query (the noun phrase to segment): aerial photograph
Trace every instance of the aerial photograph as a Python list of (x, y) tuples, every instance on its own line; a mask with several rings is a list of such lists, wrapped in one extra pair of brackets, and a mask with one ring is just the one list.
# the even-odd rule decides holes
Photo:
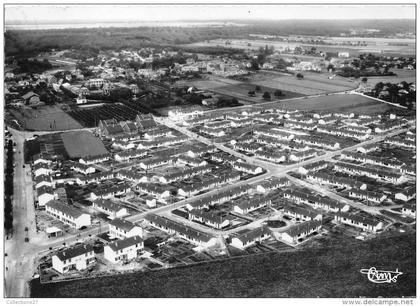
[[(416, 305), (416, 4), (265, 4), (249, 3), (129, 4), (107, 3), (103, 4), (54, 3), (3, 4), (3, 44), (4, 214), (1, 299), (8, 304), (34, 304), (72, 302), (91, 304), (100, 298), (122, 299), (122, 303), (138, 304), (141, 298), (237, 298), (224, 301), (231, 304), (240, 298), (278, 298), (274, 305), (288, 304), (302, 297), (306, 306), (322, 299), (324, 305)], [(99, 300), (112, 305), (116, 300)]]

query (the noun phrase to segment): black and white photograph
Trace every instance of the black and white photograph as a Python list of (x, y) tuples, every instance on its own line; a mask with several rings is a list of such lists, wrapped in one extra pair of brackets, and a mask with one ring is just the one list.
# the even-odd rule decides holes
[(156, 303), (160, 305), (209, 303), (291, 305), (416, 305), (416, 7), (416, 3), (295, 3), (219, 2), (161, 3), (75, 2), (3, 3), (3, 185), (2, 304), (85, 305)]

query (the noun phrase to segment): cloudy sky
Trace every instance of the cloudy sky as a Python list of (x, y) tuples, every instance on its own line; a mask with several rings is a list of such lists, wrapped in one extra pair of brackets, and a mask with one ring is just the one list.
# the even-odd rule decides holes
[(89, 22), (102, 21), (165, 21), (188, 20), (210, 20), (233, 19), (323, 19), (362, 19), (415, 18), (415, 5), (304, 5), (201, 5), (154, 5), (5, 5), (5, 25), (14, 23), (37, 24), (48, 23), (60, 21), (66, 23), (76, 20)]

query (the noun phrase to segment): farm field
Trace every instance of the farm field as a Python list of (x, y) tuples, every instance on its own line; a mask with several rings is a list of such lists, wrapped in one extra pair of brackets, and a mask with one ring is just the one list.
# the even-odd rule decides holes
[[(287, 297), (291, 298), (318, 297), (326, 298), (337, 297), (388, 297), (415, 296), (416, 292), (415, 247), (416, 249), (415, 234), (401, 236), (380, 238), (364, 242), (355, 242), (348, 244), (337, 244), (332, 247), (304, 249), (300, 251), (288, 253), (267, 253), (184, 267), (141, 273), (130, 273), (92, 279), (46, 284), (40, 284), (37, 279), (31, 282), (31, 298), (52, 297), (56, 298), (71, 297), (226, 297)], [(383, 286), (370, 282), (365, 275), (360, 273), (361, 269), (371, 267), (382, 269), (398, 269), (404, 273), (396, 282)]]
[(55, 105), (56, 106), (46, 106), (36, 109), (10, 110), (10, 111), (20, 122), (24, 122), (24, 128), (28, 130), (43, 131), (54, 131), (74, 129), (82, 128), (79, 122), (78, 122), (61, 109), (59, 106)]
[(315, 95), (319, 94), (346, 91), (357, 87), (350, 83), (344, 85), (341, 80), (339, 82), (335, 82), (335, 80), (329, 80), (325, 74), (321, 75), (325, 77), (325, 80), (320, 77), (316, 77), (312, 74), (308, 75), (311, 79), (307, 78), (307, 73), (303, 73), (305, 77), (303, 80), (299, 80), (294, 76), (285, 75), (279, 76), (274, 77), (272, 76), (263, 80), (257, 80), (252, 82), (253, 84), (258, 85), (266, 86), (270, 87), (284, 91), (289, 91), (299, 93), (303, 95)]
[[(231, 48), (251, 50), (255, 50), (267, 45), (272, 46), (276, 49), (283, 50), (288, 47), (288, 48), (293, 49), (297, 46), (310, 47), (314, 46), (316, 48), (325, 52), (349, 52), (351, 56), (357, 56), (361, 53), (378, 52), (382, 51), (386, 55), (415, 55), (415, 41), (411, 39), (407, 46), (395, 46), (386, 44), (387, 42), (380, 38), (368, 41), (364, 38), (359, 40), (367, 41), (367, 46), (354, 46), (332, 45), (324, 45), (310, 44), (299, 42), (288, 42), (271, 40), (251, 39), (237, 39), (229, 40), (230, 44), (226, 45), (226, 39), (218, 39), (207, 41), (198, 42), (186, 45), (189, 47), (211, 47), (222, 46), (227, 48)], [(344, 38), (345, 41), (352, 39)], [(338, 43), (337, 39), (333, 40)]]
[(94, 136), (91, 132), (85, 131), (78, 131), (76, 132), (72, 132), (62, 133), (61, 135), (66, 151), (70, 158), (76, 158), (96, 155), (100, 155), (108, 153), (104, 145), (100, 139)]
[(289, 110), (293, 110), (324, 111), (339, 111), (360, 113), (367, 114), (382, 113), (393, 108), (391, 105), (379, 102), (359, 95), (347, 94), (335, 94), (337, 95), (332, 95), (293, 100), (289, 101), (282, 101), (265, 104), (264, 107), (268, 108), (273, 107)]
[(380, 82), (387, 83), (397, 83), (405, 81), (405, 82), (409, 83), (416, 82), (416, 70), (394, 69), (390, 71), (392, 71), (396, 73), (398, 75), (394, 76), (388, 76), (368, 77), (367, 83), (373, 86)]
[(261, 90), (260, 92), (256, 92), (255, 97), (249, 97), (248, 94), (249, 91), (254, 90), (256, 85), (252, 84), (243, 83), (241, 84), (231, 85), (215, 88), (212, 91), (219, 94), (232, 96), (240, 100), (241, 103), (246, 104), (241, 99), (248, 101), (252, 101), (256, 103), (268, 102), (262, 98), (263, 93), (267, 91), (271, 94), (271, 99), (276, 100), (288, 99), (292, 98), (301, 97), (305, 95), (299, 93), (290, 91), (282, 90), (283, 95), (279, 97), (274, 97), (274, 93), (276, 89), (262, 85), (260, 85)]

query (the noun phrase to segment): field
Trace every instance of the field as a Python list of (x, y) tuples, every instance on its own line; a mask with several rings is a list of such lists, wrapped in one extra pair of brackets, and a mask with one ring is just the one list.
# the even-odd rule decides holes
[[(321, 45), (298, 42), (287, 42), (263, 39), (235, 39), (231, 40), (229, 45), (225, 45), (226, 39), (218, 39), (193, 43), (185, 46), (192, 47), (220, 47), (240, 49), (251, 50), (256, 50), (267, 45), (279, 50), (283, 50), (288, 47), (293, 49), (297, 46), (300, 46), (308, 48), (313, 46), (325, 52), (349, 52), (351, 56), (357, 56), (361, 53), (378, 52), (382, 51), (383, 54), (388, 55), (415, 55), (415, 43), (414, 39), (403, 41), (409, 45), (405, 46), (396, 46), (387, 44), (389, 41), (385, 38), (368, 39), (364, 38), (360, 38), (358, 39), (366, 42), (368, 46), (357, 46), (333, 45)], [(344, 40), (345, 41), (352, 40), (352, 38), (344, 38), (334, 37), (334, 39), (324, 39), (330, 43), (340, 43)]]
[(332, 95), (287, 101), (274, 102), (270, 104), (263, 105), (268, 108), (273, 107), (292, 110), (296, 109), (300, 110), (319, 111), (336, 111), (351, 112), (367, 114), (382, 113), (394, 107), (387, 104), (376, 101), (363, 96), (357, 95), (345, 94), (343, 95)]
[(97, 155), (106, 154), (107, 151), (104, 145), (99, 138), (95, 137), (91, 132), (85, 131), (79, 131), (77, 132), (69, 132), (61, 134), (62, 139), (66, 150), (70, 158), (76, 158)]
[(393, 83), (393, 84), (405, 81), (408, 83), (416, 82), (416, 70), (395, 69), (391, 70), (397, 74), (396, 76), (388, 76), (368, 77), (367, 83), (373, 86), (380, 82), (387, 83)]
[(284, 91), (289, 91), (299, 93), (303, 95), (315, 95), (320, 94), (346, 91), (358, 87), (354, 83), (343, 78), (337, 77), (333, 79), (328, 79), (328, 74), (324, 73), (320, 74), (303, 72), (304, 79), (298, 80), (295, 76), (277, 73), (265, 73), (263, 78), (257, 79), (252, 81), (253, 84), (265, 86)]
[[(216, 297), (340, 297), (407, 297), (416, 295), (415, 244), (415, 234), (396, 237), (390, 237), (351, 244), (339, 245), (329, 248), (315, 248), (299, 251), (298, 257), (296, 253), (267, 253), (186, 267), (142, 273), (134, 273), (91, 279), (41, 285), (37, 279), (31, 283), (31, 298), (52, 297), (56, 298), (73, 297)], [(398, 270), (404, 272), (395, 283), (378, 285), (369, 281), (366, 276), (360, 273), (360, 269), (374, 267), (380, 270)]]
[(69, 112), (69, 115), (82, 124), (87, 127), (93, 127), (97, 126), (100, 120), (103, 120), (115, 118), (118, 121), (130, 120), (134, 120), (136, 116), (139, 111), (132, 108), (126, 105), (117, 103), (113, 104), (105, 104), (100, 106), (94, 107), (78, 108), (73, 110)]
[(43, 106), (36, 110), (32, 109), (16, 110), (9, 110), (20, 122), (24, 122), (24, 128), (28, 130), (42, 131), (61, 130), (77, 129), (82, 127), (79, 123), (65, 112), (58, 106)]

